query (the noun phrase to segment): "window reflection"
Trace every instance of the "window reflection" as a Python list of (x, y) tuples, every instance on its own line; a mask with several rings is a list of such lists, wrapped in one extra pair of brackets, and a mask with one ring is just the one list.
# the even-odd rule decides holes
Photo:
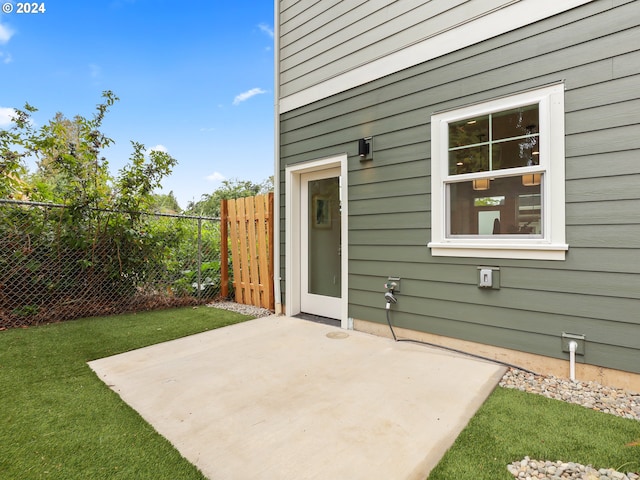
[(475, 189), (473, 181), (452, 183), (448, 185), (449, 217), (448, 231), (449, 235), (531, 235), (542, 236), (542, 208), (541, 195), (543, 182), (539, 173), (539, 181), (535, 184), (526, 184), (522, 176), (516, 176), (490, 179), (488, 189), (479, 190)]
[(540, 139), (539, 130), (539, 104), (534, 104), (518, 108), (490, 114), (483, 116), (450, 123), (448, 128), (449, 174), (452, 175), (537, 165), (539, 164)]
[(481, 117), (469, 119), (457, 122), (453, 122), (449, 124), (449, 147), (456, 147), (472, 145), (489, 141), (489, 116), (486, 115)]
[(450, 169), (449, 173), (452, 175), (466, 173), (486, 171), (490, 170), (489, 163), (489, 147), (488, 144), (482, 146), (460, 149), (449, 152), (449, 161)]
[(498, 140), (519, 137), (526, 135), (538, 134), (538, 105), (536, 104), (515, 109), (499, 112), (492, 114), (492, 140)]

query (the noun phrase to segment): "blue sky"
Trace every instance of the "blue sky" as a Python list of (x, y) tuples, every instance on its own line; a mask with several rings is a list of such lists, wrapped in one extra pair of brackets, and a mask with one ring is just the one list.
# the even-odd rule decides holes
[(52, 0), (44, 2), (45, 13), (17, 14), (18, 2), (1, 0), (4, 10), (9, 2), (14, 11), (0, 14), (0, 128), (7, 126), (7, 117), (12, 107), (22, 107), (26, 101), (40, 110), (33, 116), (37, 126), (43, 125), (59, 111), (71, 118), (77, 114), (90, 117), (104, 90), (112, 90), (121, 100), (111, 108), (102, 129), (116, 143), (104, 152), (114, 173), (127, 161), (132, 151), (130, 141), (142, 142), (148, 149), (163, 148), (179, 161), (171, 176), (163, 181), (163, 192), (173, 191), (182, 207), (217, 188), (221, 180), (235, 178), (260, 182), (273, 174), (273, 0), (192, 0), (183, 2), (158, 0)]

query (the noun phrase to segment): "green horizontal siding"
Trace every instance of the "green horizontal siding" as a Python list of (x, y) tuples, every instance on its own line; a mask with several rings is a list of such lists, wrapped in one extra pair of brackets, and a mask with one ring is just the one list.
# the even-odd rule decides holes
[[(557, 330), (545, 334), (532, 332), (518, 332), (510, 329), (472, 323), (463, 321), (453, 322), (447, 318), (440, 318), (422, 314), (408, 314), (402, 316), (401, 321), (396, 321), (394, 315), (394, 324), (400, 327), (452, 337), (464, 340), (502, 347), (506, 345), (515, 350), (568, 360), (568, 353), (557, 353), (560, 348), (560, 336), (563, 331)], [(578, 363), (587, 363), (606, 366), (611, 368), (629, 371), (634, 371), (637, 363), (637, 345), (628, 347), (603, 343), (593, 339), (598, 337), (596, 333), (586, 345), (586, 355), (577, 357)], [(362, 307), (362, 313), (369, 318), (380, 323), (386, 323), (383, 309), (371, 307)], [(537, 320), (534, 316), (530, 318), (532, 324)]]
[[(570, 191), (566, 198), (569, 203), (578, 202), (586, 202), (626, 200), (634, 200), (640, 198), (640, 173), (623, 175), (608, 176), (606, 182), (603, 182), (601, 178), (591, 178), (576, 180), (572, 180), (567, 183)], [(633, 216), (627, 218), (628, 222)]]
[[(566, 176), (567, 180), (571, 180), (587, 178), (593, 178), (600, 179), (607, 177), (634, 175), (638, 173), (637, 150), (622, 151), (588, 154), (587, 155), (571, 157), (566, 159)], [(600, 182), (611, 195), (611, 189), (606, 187), (607, 182)], [(640, 75), (637, 79), (640, 86)], [(606, 170), (602, 169), (606, 163)], [(567, 201), (572, 201), (569, 197)]]
[[(640, 249), (640, 221), (637, 219), (630, 219), (630, 222), (634, 220), (639, 223), (628, 225), (611, 225), (571, 226), (567, 227), (567, 242), (571, 245), (578, 247), (583, 247), (596, 248), (600, 247), (609, 248)], [(632, 257), (628, 261), (638, 260), (640, 257)]]
[[(636, 27), (637, 18), (625, 17), (620, 8), (596, 16), (577, 20), (566, 27), (544, 31), (544, 22), (537, 27), (544, 32), (522, 38), (524, 34), (537, 26), (532, 26), (502, 36), (484, 43), (407, 70), (408, 73), (388, 77), (371, 83), (375, 97), (369, 102), (349, 105), (343, 101), (354, 97), (356, 89), (319, 102), (313, 108), (307, 107), (285, 114), (284, 119), (305, 114), (305, 124), (294, 124), (297, 130), (302, 126), (318, 129), (323, 119), (347, 115), (352, 126), (358, 123), (357, 115), (364, 124), (368, 121), (367, 114), (386, 101), (400, 100), (384, 109), (391, 115), (426, 106), (441, 110), (486, 99), (485, 91), (493, 90), (497, 96), (515, 91), (507, 86), (519, 81), (526, 88), (557, 80), (558, 69), (567, 70), (567, 87), (574, 88), (629, 75), (614, 66), (614, 61), (627, 66), (633, 63), (635, 52), (632, 46), (640, 43), (640, 33)], [(459, 83), (456, 98), (446, 102), (453, 82)], [(396, 76), (403, 88), (379, 88), (393, 85)], [(475, 72), (472, 83), (463, 81), (471, 77), (468, 72)], [(423, 73), (429, 74), (429, 81), (425, 83)], [(595, 51), (592, 47), (595, 41), (600, 45)], [(447, 60), (456, 57), (464, 57), (458, 61)], [(283, 126), (283, 134), (292, 127)], [(502, 80), (506, 77), (512, 80), (505, 84)], [(335, 128), (329, 122), (324, 128)], [(560, 17), (571, 18), (569, 14)]]
[(450, 28), (474, 17), (509, 4), (512, 0), (486, 0), (480, 1), (454, 0), (352, 0), (345, 2), (334, 0), (308, 2), (285, 0), (280, 3), (280, 80), (283, 95), (288, 95), (349, 70), (365, 62), (369, 62), (395, 51), (401, 46), (408, 46), (433, 34)]
[(621, 127), (573, 134), (566, 137), (567, 156), (584, 155), (630, 150), (636, 150), (640, 148), (640, 136), (638, 136), (638, 124)]
[(356, 217), (360, 215), (375, 215), (389, 213), (397, 213), (397, 202), (401, 202), (406, 205), (404, 213), (415, 212), (422, 212), (429, 208), (430, 196), (425, 196), (422, 190), (418, 193), (414, 194), (407, 194), (404, 191), (402, 196), (395, 196), (394, 202), (390, 202), (385, 198), (373, 198), (356, 200), (352, 198), (349, 203), (349, 212), (352, 217)]
[[(564, 359), (559, 338), (563, 331), (587, 335), (585, 363), (640, 372), (640, 210), (640, 48), (640, 2), (611, 2), (597, 0), (578, 8), (281, 115), (281, 167), (347, 152), (349, 175), (349, 315), (355, 318), (386, 323), (382, 287), (388, 275), (402, 276), (402, 288), (393, 312), (394, 323), (402, 327)], [(430, 240), (430, 120), (432, 113), (559, 81), (566, 81), (566, 235), (570, 248), (564, 261), (432, 257), (427, 245)], [(501, 290), (482, 290), (477, 287), (477, 267), (483, 264), (500, 267)], [(374, 161), (361, 163), (357, 155), (357, 138), (374, 135)]]
[[(526, 267), (532, 269), (550, 270), (554, 271), (567, 270), (581, 275), (585, 272), (598, 272), (640, 274), (640, 262), (633, 262), (633, 255), (638, 252), (634, 249), (584, 248), (571, 246), (564, 262), (551, 261), (531, 263), (527, 262)], [(431, 257), (428, 249), (424, 248), (424, 244), (410, 245), (405, 244), (400, 248), (391, 249), (387, 245), (363, 244), (355, 244), (350, 236), (350, 245), (357, 245), (358, 248), (350, 248), (349, 258), (355, 260), (369, 260), (374, 258), (381, 262), (404, 262), (421, 264), (432, 263), (438, 268), (429, 268), (434, 274), (443, 275), (454, 265), (470, 265), (469, 259), (458, 257)], [(498, 263), (505, 268), (521, 267), (523, 262), (519, 260), (500, 259)], [(493, 260), (485, 263), (496, 264)], [(381, 271), (381, 276), (386, 274)]]
[[(567, 225), (623, 225), (628, 223), (630, 219), (639, 214), (640, 210), (640, 198), (632, 200), (591, 201), (588, 203), (574, 203), (566, 205), (566, 221)], [(637, 179), (638, 183), (640, 183), (640, 178)]]
[[(556, 295), (560, 292), (601, 297), (640, 299), (640, 277), (636, 274), (626, 274), (602, 272), (583, 272), (578, 278), (572, 270), (556, 270), (525, 267), (509, 267), (500, 274), (500, 286), (505, 292), (490, 292), (491, 294), (509, 296), (514, 295), (515, 290), (522, 291), (550, 292)], [(477, 267), (473, 265), (447, 265), (445, 269), (423, 269), (420, 275), (415, 275), (412, 280), (443, 284), (448, 287), (452, 284), (476, 287), (473, 292), (473, 298), (482, 299), (488, 292), (477, 288)], [(373, 265), (366, 260), (350, 260), (350, 273), (355, 276), (360, 275), (374, 277), (380, 274), (379, 264)], [(396, 273), (391, 272), (387, 275), (396, 275), (413, 269), (414, 261), (391, 261)], [(415, 295), (423, 291), (424, 285), (408, 283), (409, 287), (401, 289), (403, 296)], [(358, 288), (357, 280), (349, 286)], [(631, 323), (640, 323), (639, 317)], [(470, 296), (466, 295), (464, 301), (469, 301)], [(569, 308), (574, 308), (571, 304)]]

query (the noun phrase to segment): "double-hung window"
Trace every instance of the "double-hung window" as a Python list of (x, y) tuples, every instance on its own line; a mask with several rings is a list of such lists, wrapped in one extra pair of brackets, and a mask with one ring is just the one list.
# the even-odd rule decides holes
[(431, 161), (432, 213), (432, 237), (429, 245), (434, 256), (452, 256), (564, 260), (568, 247), (565, 242), (564, 173), (565, 164), (564, 135), (564, 84), (556, 84), (546, 87), (434, 114), (431, 119), (432, 155)]

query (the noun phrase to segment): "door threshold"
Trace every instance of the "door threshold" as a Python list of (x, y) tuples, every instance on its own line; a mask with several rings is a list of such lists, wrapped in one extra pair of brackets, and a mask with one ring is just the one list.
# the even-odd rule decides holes
[(332, 326), (339, 328), (341, 327), (341, 321), (338, 319), (331, 318), (302, 312), (292, 317), (297, 318), (305, 320)]

